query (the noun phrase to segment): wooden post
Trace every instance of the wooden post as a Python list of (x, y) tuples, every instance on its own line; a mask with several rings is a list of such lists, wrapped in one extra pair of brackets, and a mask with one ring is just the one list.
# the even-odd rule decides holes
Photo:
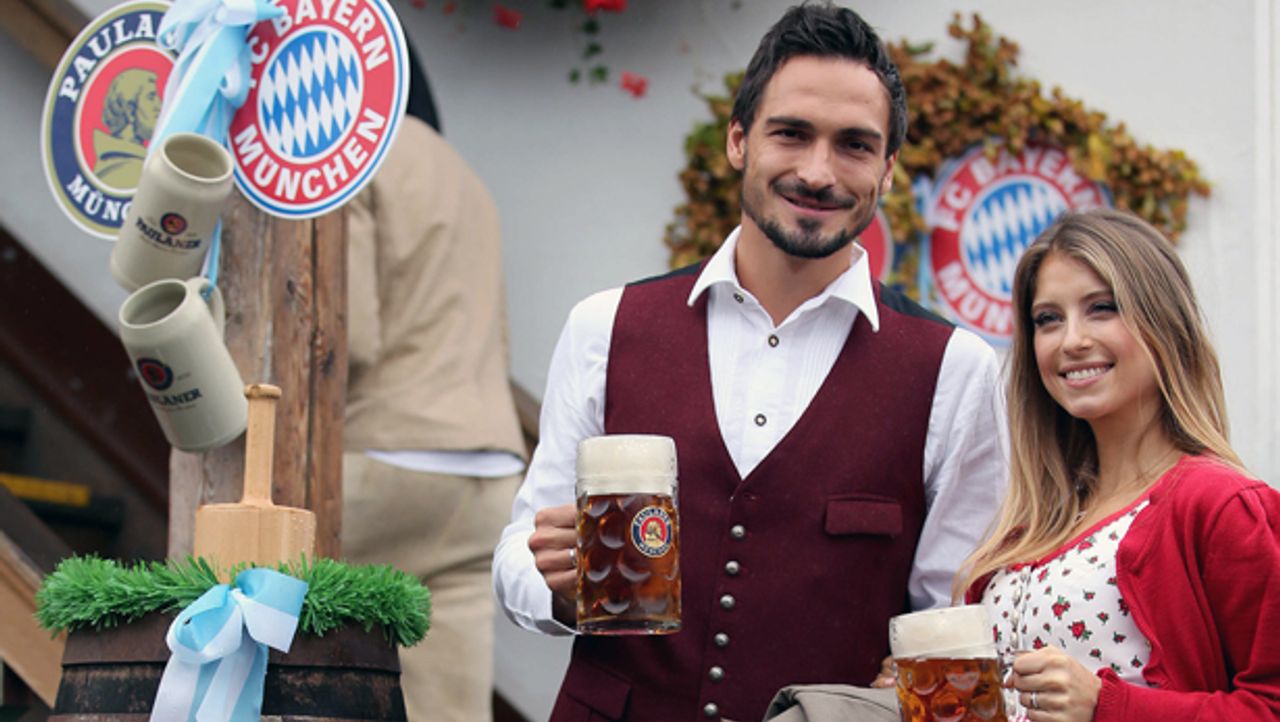
[[(317, 516), (316, 556), (337, 557), (340, 552), (342, 433), (346, 378), (346, 238), (345, 211), (340, 209), (312, 221), (288, 221), (264, 214), (236, 192), (225, 211), (221, 266), (218, 283), (227, 305), (226, 343), (245, 383), (269, 383), (280, 387), (283, 393), (277, 408), (272, 497), (278, 505), (310, 508)], [(202, 455), (173, 450), (170, 465), (169, 557), (180, 559), (191, 552), (195, 509), (200, 503), (237, 501), (241, 496), (245, 443), (244, 438)]]

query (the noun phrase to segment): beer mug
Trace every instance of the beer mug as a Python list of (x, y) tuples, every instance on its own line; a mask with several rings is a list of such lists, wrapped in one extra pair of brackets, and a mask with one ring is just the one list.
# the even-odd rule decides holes
[(577, 629), (586, 634), (664, 634), (679, 631), (681, 624), (681, 581), (679, 563), (678, 517), (675, 501), (676, 482), (676, 458), (674, 441), (668, 437), (647, 435), (613, 435), (586, 439), (579, 444), (577, 460)]
[(1006, 722), (999, 662), (996, 653), (991, 622), (984, 605), (968, 605), (900, 615), (890, 620), (890, 645), (897, 669), (896, 686), (902, 722), (956, 722), (960, 720), (979, 720), (983, 722)]
[(198, 277), (185, 280), (167, 279), (154, 282), (132, 293), (120, 307), (118, 321), (119, 335), (162, 430), (171, 445), (187, 452), (202, 452), (231, 442), (246, 430), (248, 409), (242, 379), (223, 341), (225, 306), (220, 292), (206, 278)]
[(170, 278), (184, 279), (197, 276), (201, 270), (223, 207), (231, 191), (233, 166), (230, 154), (223, 146), (209, 138), (195, 133), (176, 133), (167, 137), (146, 158), (139, 183), (109, 260), (110, 275), (126, 290), (132, 291), (155, 280)]

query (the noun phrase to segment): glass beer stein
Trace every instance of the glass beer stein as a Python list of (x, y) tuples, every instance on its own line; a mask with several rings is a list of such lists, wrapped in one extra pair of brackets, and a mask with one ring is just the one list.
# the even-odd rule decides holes
[(902, 722), (1006, 722), (999, 663), (997, 658), (990, 619), (983, 605), (969, 605), (901, 615), (890, 620), (890, 645), (897, 669), (896, 688)]
[(577, 629), (586, 634), (663, 634), (678, 631), (681, 625), (681, 583), (679, 563), (678, 515), (675, 503), (676, 479), (675, 444), (669, 437), (645, 435), (612, 435), (586, 439), (579, 444), (577, 462)]

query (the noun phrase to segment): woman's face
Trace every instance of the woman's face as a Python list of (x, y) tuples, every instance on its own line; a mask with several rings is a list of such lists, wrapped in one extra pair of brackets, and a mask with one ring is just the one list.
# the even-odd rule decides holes
[(1142, 344), (1130, 331), (1121, 318), (1113, 292), (1093, 270), (1079, 261), (1058, 253), (1050, 253), (1043, 261), (1038, 272), (1030, 311), (1036, 360), (1041, 379), (1050, 396), (1072, 416), (1089, 422), (1096, 434), (1104, 425), (1118, 424), (1124, 429), (1144, 428), (1156, 419), (1161, 401), (1154, 368)]

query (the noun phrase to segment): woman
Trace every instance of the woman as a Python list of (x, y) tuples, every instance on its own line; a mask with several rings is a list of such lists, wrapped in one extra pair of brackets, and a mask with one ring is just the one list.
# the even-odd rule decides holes
[(1014, 282), (1015, 334), (1010, 354), (1009, 420), (1012, 433), (1011, 486), (990, 540), (973, 553), (956, 583), (968, 600), (989, 607), (1000, 652), (1012, 662), (1010, 720), (1077, 722), (1123, 720), (1270, 720), (1280, 715), (1280, 494), (1248, 475), (1229, 445), (1218, 363), (1206, 335), (1187, 274), (1167, 241), (1150, 225), (1131, 215), (1109, 209), (1067, 214), (1040, 236), (1019, 261)]

